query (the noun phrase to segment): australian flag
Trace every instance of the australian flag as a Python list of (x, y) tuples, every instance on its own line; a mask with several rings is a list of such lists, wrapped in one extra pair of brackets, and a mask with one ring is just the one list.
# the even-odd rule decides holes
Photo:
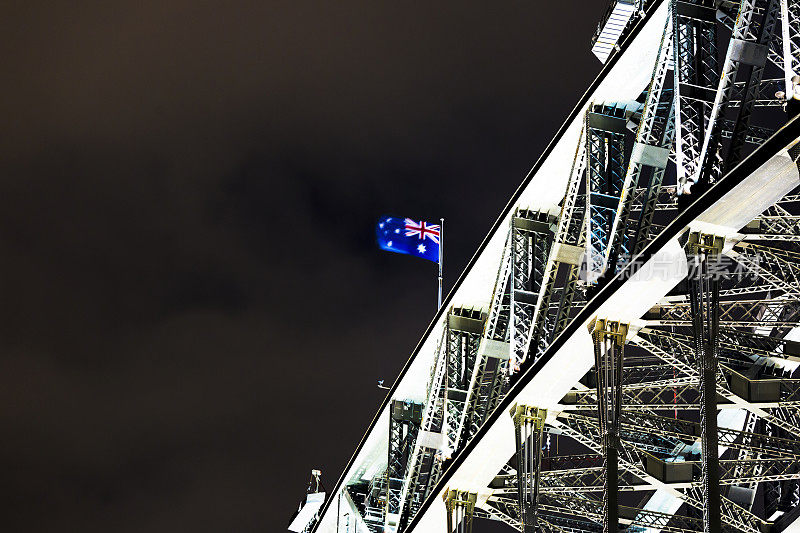
[(407, 218), (388, 216), (384, 216), (379, 219), (376, 229), (378, 245), (384, 250), (413, 255), (438, 263), (439, 259), (440, 233), (440, 225), (422, 221), (417, 221)]

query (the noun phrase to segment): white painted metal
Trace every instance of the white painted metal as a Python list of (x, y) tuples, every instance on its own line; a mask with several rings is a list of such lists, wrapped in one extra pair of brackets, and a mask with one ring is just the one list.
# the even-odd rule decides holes
[(599, 36), (592, 48), (592, 51), (601, 62), (605, 63), (616, 45), (624, 29), (629, 22), (636, 10), (635, 2), (631, 0), (618, 0), (614, 5), (611, 13), (605, 22)]

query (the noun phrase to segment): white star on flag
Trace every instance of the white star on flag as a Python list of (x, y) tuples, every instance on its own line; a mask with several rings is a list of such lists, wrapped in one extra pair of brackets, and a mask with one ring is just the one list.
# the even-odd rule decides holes
[(417, 249), (420, 253), (424, 253), (426, 251), (426, 247), (422, 244), (418, 245)]

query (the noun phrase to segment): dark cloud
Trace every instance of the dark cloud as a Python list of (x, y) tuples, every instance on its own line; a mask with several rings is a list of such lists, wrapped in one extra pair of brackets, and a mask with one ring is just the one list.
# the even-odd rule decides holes
[(376, 379), (393, 380), (434, 313), (436, 265), (375, 250), (371, 225), (382, 212), (447, 220), (447, 286), (451, 285), (512, 193), (600, 66), (589, 51), (589, 38), (605, 5), (583, 0), (576, 3), (230, 2), (192, 1), (9, 3), (0, 22), (0, 45), (6, 51), (2, 109), (5, 127), (0, 144), (0, 347), (0, 454), (5, 474), (0, 496), (6, 504), (2, 519), (8, 531), (282, 531), (301, 496), (310, 468), (322, 467), (326, 484), (332, 487), (382, 398)]

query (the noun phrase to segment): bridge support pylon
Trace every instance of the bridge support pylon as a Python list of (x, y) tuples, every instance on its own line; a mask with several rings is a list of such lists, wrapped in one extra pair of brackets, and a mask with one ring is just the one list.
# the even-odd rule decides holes
[(688, 279), (696, 362), (699, 370), (699, 378), (701, 423), (703, 515), (705, 533), (719, 533), (721, 529), (721, 504), (718, 441), (716, 385), (718, 372), (717, 357), (717, 341), (719, 329), (719, 292), (720, 288), (719, 269), (714, 267), (719, 264), (724, 242), (724, 237), (693, 232), (689, 236), (686, 248), (690, 264)]
[(447, 489), (443, 497), (447, 512), (447, 529), (446, 533), (471, 533), (472, 529), (472, 523), (475, 507), (477, 500), (477, 493), (453, 489)]
[(537, 515), (543, 432), (546, 416), (546, 410), (522, 405), (514, 405), (510, 412), (515, 426), (517, 469), (517, 480), (519, 511), (520, 522), (524, 533), (533, 533), (538, 526)]
[(603, 511), (603, 533), (617, 532), (619, 522), (618, 487), (618, 456), (620, 444), (620, 421), (622, 397), (622, 376), (624, 349), (629, 324), (602, 319), (595, 319), (589, 325), (594, 344), (597, 391), (597, 404), (602, 443), (604, 466)]

